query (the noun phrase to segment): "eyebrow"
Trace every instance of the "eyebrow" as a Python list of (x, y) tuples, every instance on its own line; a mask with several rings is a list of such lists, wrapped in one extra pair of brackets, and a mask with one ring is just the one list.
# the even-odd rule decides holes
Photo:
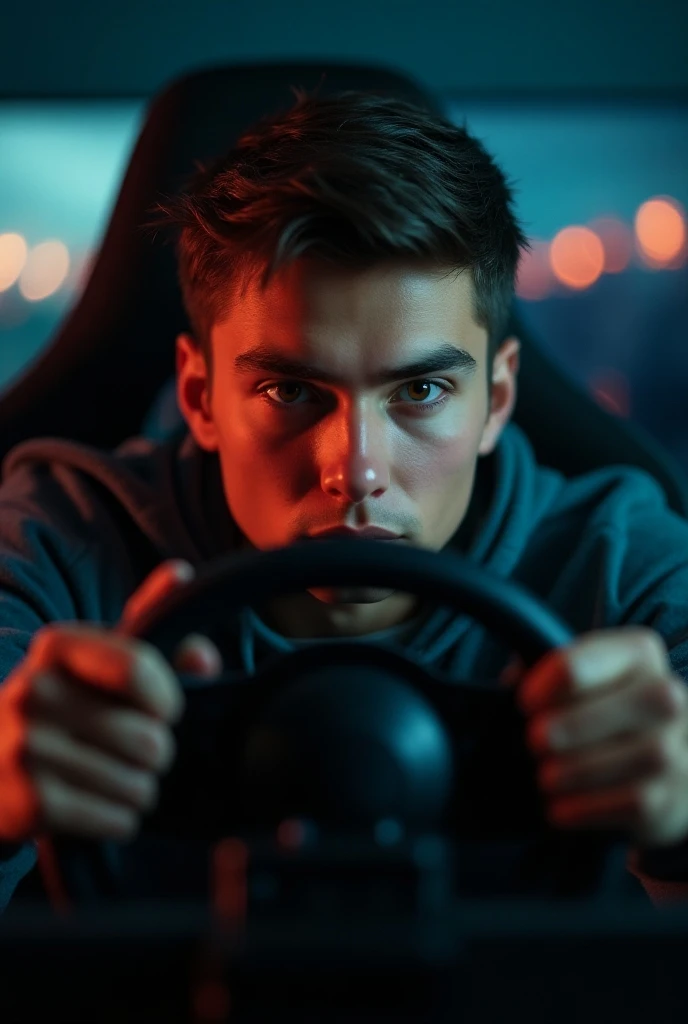
[[(467, 378), (473, 377), (478, 366), (473, 356), (466, 350), (444, 342), (415, 362), (395, 367), (384, 368), (372, 374), (370, 379), (373, 386), (379, 386), (408, 378), (420, 378), (439, 372), (454, 371)], [(261, 345), (236, 357), (234, 363), (236, 371), (240, 373), (262, 371), (290, 378), (299, 378), (334, 384), (342, 383), (336, 375), (310, 364), (289, 358), (265, 345)]]

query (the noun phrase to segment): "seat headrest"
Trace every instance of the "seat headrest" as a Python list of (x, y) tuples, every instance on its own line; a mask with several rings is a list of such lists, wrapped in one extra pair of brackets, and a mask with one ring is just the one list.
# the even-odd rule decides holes
[(0, 398), (0, 457), (21, 440), (42, 435), (65, 437), (109, 449), (138, 432), (152, 402), (174, 370), (175, 337), (188, 327), (178, 284), (174, 246), (142, 229), (161, 196), (178, 192), (199, 161), (206, 163), (231, 148), (245, 130), (267, 114), (294, 106), (293, 85), (324, 95), (350, 88), (397, 96), (438, 111), (434, 99), (407, 75), (385, 67), (315, 61), (236, 65), (196, 71), (173, 83), (152, 101), (136, 143), (100, 249), (84, 291), (39, 359)]

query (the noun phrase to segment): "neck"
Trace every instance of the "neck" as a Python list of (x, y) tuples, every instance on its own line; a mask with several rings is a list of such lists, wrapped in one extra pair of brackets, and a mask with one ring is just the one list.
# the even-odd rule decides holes
[(324, 601), (307, 592), (276, 599), (260, 609), (261, 618), (274, 630), (284, 636), (295, 638), (321, 638), (362, 636), (391, 628), (412, 618), (420, 610), (420, 600), (413, 595), (394, 593), (380, 601), (365, 603), (333, 603)]

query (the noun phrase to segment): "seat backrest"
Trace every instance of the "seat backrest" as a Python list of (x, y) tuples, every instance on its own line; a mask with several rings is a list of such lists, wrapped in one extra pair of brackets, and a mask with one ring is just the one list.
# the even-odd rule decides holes
[[(399, 96), (439, 112), (442, 104), (405, 73), (384, 67), (314, 61), (242, 64), (196, 71), (174, 82), (152, 101), (125, 175), (105, 236), (84, 290), (52, 340), (26, 372), (0, 394), (0, 459), (20, 441), (37, 436), (65, 437), (108, 450), (141, 430), (146, 414), (168, 379), (174, 375), (174, 338), (188, 327), (177, 281), (174, 248), (141, 229), (157, 199), (178, 190), (198, 161), (209, 161), (234, 145), (242, 132), (265, 114), (292, 107), (295, 100), (291, 85), (328, 94), (346, 88)], [(654, 475), (664, 487), (670, 507), (688, 518), (688, 482), (678, 464), (642, 430), (609, 414), (561, 372), (527, 333), (514, 315), (510, 330), (522, 340), (519, 395), (513, 419), (527, 432), (539, 460), (571, 476), (614, 463), (636, 465)]]

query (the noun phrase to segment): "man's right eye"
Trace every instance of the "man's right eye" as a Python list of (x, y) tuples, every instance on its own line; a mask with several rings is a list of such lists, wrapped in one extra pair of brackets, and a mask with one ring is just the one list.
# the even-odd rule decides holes
[[(270, 384), (263, 387), (260, 391), (261, 396), (270, 404), (274, 407), (286, 409), (295, 406), (305, 404), (298, 400), (309, 387), (301, 382), (293, 381), (284, 381), (278, 383)], [(271, 393), (276, 393), (278, 397), (272, 397)]]

